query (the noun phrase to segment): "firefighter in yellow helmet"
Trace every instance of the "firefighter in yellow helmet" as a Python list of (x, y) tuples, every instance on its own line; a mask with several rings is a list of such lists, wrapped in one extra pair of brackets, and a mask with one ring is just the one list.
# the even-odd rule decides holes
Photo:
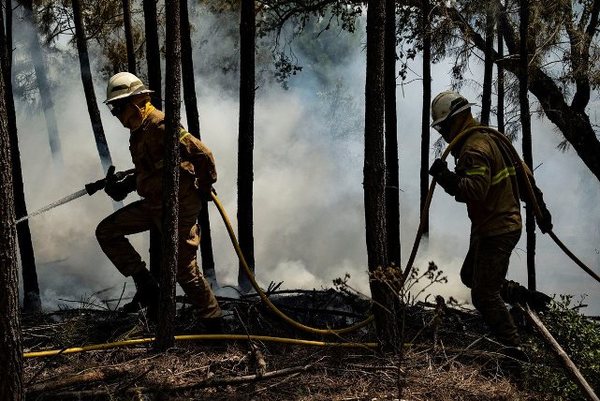
[[(165, 131), (165, 115), (151, 104), (148, 90), (139, 78), (129, 72), (121, 72), (111, 77), (108, 83), (106, 103), (115, 117), (130, 131), (129, 148), (136, 172), (120, 181), (108, 180), (104, 191), (116, 201), (121, 201), (135, 189), (142, 199), (127, 205), (102, 220), (96, 230), (96, 236), (103, 251), (122, 274), (133, 278), (137, 291), (132, 302), (124, 306), (125, 313), (158, 303), (158, 284), (147, 269), (145, 263), (125, 236), (147, 231), (154, 227), (161, 229), (162, 203), (162, 186)], [(181, 171), (179, 187), (179, 237), (177, 281), (199, 312), (209, 330), (219, 330), (221, 323), (221, 310), (210, 287), (198, 268), (197, 254), (200, 238), (196, 220), (202, 204), (202, 199), (210, 196), (211, 187), (217, 177), (213, 155), (203, 143), (182, 128), (180, 132)]]
[[(455, 172), (450, 171), (445, 161), (436, 158), (429, 172), (448, 194), (455, 197), (456, 201), (466, 203), (468, 214), (471, 221), (470, 246), (460, 273), (462, 282), (471, 289), (472, 302), (500, 342), (520, 352), (519, 346), (520, 342), (517, 328), (504, 302), (527, 302), (534, 308), (543, 309), (551, 299), (546, 295), (536, 291), (529, 291), (515, 282), (506, 280), (510, 256), (520, 237), (522, 227), (518, 181), (510, 153), (500, 141), (484, 131), (475, 129), (451, 149), (456, 162)], [(432, 102), (432, 125), (442, 136), (449, 144), (459, 133), (481, 124), (471, 114), (472, 103), (456, 92), (445, 91), (436, 96)], [(537, 222), (542, 232), (551, 230), (552, 222), (541, 193), (536, 186), (536, 198), (545, 217)]]

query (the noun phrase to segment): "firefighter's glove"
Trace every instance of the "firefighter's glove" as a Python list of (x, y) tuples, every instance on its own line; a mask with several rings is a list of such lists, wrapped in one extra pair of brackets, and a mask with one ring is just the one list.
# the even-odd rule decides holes
[(448, 169), (447, 162), (438, 158), (433, 163), (430, 168), (429, 173), (436, 181), (446, 192), (452, 196), (456, 195), (458, 191), (458, 187), (459, 177)]
[(107, 181), (104, 190), (113, 200), (118, 202), (124, 200), (129, 193), (135, 190), (135, 175), (130, 175), (120, 181), (117, 181), (109, 179)]

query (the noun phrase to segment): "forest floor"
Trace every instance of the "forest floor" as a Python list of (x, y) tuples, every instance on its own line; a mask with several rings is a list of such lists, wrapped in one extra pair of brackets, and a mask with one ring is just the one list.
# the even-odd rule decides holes
[[(24, 381), (28, 400), (343, 400), (560, 400), (552, 386), (562, 382), (550, 378), (563, 374), (561, 368), (537, 340), (532, 330), (520, 325), (530, 362), (524, 363), (505, 357), (500, 346), (489, 336), (479, 315), (471, 310), (445, 303), (439, 296), (436, 304), (420, 302), (408, 307), (399, 323), (404, 329), (404, 346), (397, 353), (383, 353), (367, 347), (348, 348), (303, 346), (253, 341), (220, 342), (182, 341), (165, 353), (154, 352), (150, 344), (25, 359)], [(112, 307), (87, 300), (44, 315), (23, 315), (24, 348), (26, 352), (51, 349), (58, 349), (153, 336), (154, 330), (142, 314), (122, 314)], [(370, 308), (368, 300), (334, 290), (308, 291), (278, 291), (271, 289), (269, 296), (283, 311), (307, 324), (320, 327), (343, 327), (365, 316)], [(255, 294), (238, 298), (219, 298), (226, 315), (226, 333), (251, 334), (318, 340), (325, 340), (293, 330), (270, 313)], [(176, 334), (201, 334), (193, 310), (179, 303)], [(325, 341), (375, 342), (374, 328), (372, 324), (344, 338), (330, 338)], [(539, 376), (541, 366), (547, 373)], [(546, 378), (553, 383), (539, 383)]]

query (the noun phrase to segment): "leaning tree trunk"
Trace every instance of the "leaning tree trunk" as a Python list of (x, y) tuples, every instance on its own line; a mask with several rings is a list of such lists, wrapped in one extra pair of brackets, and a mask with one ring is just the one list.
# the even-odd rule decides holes
[(122, 0), (123, 10), (123, 17), (126, 43), (128, 66), (128, 72), (136, 75), (137, 73), (134, 42), (133, 37), (131, 21), (131, 7), (130, 0)]
[[(20, 401), (24, 399), (23, 386), (23, 372), (21, 334), (19, 316), (18, 287), (18, 266), (17, 262), (15, 216), (12, 178), (10, 141), (7, 123), (8, 118), (5, 102), (6, 95), (3, 79), (0, 79), (0, 289), (0, 399), (4, 401)], [(5, 76), (4, 63), (0, 63), (1, 76)], [(6, 52), (2, 52), (2, 59), (6, 58)]]
[[(530, 65), (528, 73), (529, 90), (536, 98), (544, 112), (550, 121), (555, 124), (584, 163), (595, 176), (600, 181), (600, 141), (597, 137), (597, 133), (589, 116), (585, 109), (587, 103), (583, 100), (588, 97), (584, 94), (580, 96), (573, 95), (573, 103), (570, 103), (569, 96), (551, 76), (543, 70), (541, 66)], [(458, 11), (454, 8), (447, 8), (448, 15), (462, 32), (479, 50), (485, 50), (485, 42), (465, 21)], [(509, 53), (516, 55), (519, 51), (512, 25), (506, 16), (502, 16), (502, 28), (505, 44)], [(520, 70), (520, 64), (517, 59), (505, 58), (501, 61), (496, 60), (503, 63), (506, 70), (518, 75)], [(597, 24), (593, 23), (587, 27), (596, 30)], [(581, 102), (574, 102), (577, 97)], [(600, 2), (595, 2), (599, 6)], [(589, 51), (585, 54), (589, 56)]]
[(166, 100), (165, 104), (166, 114), (165, 149), (163, 179), (163, 219), (162, 223), (163, 233), (162, 263), (160, 287), (159, 319), (155, 346), (156, 350), (165, 351), (174, 345), (174, 325), (176, 309), (175, 299), (177, 262), (178, 258), (178, 233), (179, 185), (180, 158), (179, 143), (181, 66), (180, 24), (179, 1), (166, 1), (166, 16), (168, 23), (166, 29)]
[[(3, 29), (0, 29), (0, 49), (2, 53), (3, 75), (5, 87), (5, 102), (7, 114), (7, 120), (11, 154), (13, 184), (16, 219), (27, 216), (27, 211), (23, 183), (23, 179), (18, 138), (15, 108), (12, 87), (12, 79), (11, 75), (12, 65), (12, 8), (9, 0), (7, 0), (6, 15), (6, 36)], [(25, 312), (33, 313), (41, 311), (41, 305), (35, 257), (28, 219), (17, 225), (17, 233), (22, 269), (24, 298), (23, 307)], [(0, 18), (3, 13), (0, 9)], [(5, 27), (3, 22), (0, 27)]]
[(489, 125), (492, 99), (492, 80), (494, 60), (493, 55), (494, 29), (494, 14), (491, 7), (491, 2), (484, 3), (488, 8), (486, 13), (485, 28), (484, 76), (483, 79), (482, 107), (481, 112), (481, 123), (484, 125)]
[(28, 46), (31, 56), (34, 69), (41, 102), (45, 117), (51, 154), (54, 160), (62, 165), (62, 161), (61, 144), (58, 129), (52, 94), (53, 93), (48, 82), (48, 73), (41, 46), (35, 26), (37, 26), (33, 12), (33, 0), (20, 0), (19, 2), (23, 7), (23, 16), (24, 20), (30, 23), (33, 29), (30, 35)]
[[(181, 19), (180, 23), (181, 35), (182, 75), (185, 107), (189, 132), (201, 140), (200, 126), (195, 86), (195, 81), (193, 63), (193, 57), (187, 0), (180, 0), (180, 11)], [(203, 201), (201, 210), (198, 217), (198, 221), (200, 228), (201, 240), (200, 247), (203, 273), (212, 283), (216, 283), (215, 267), (209, 216), (208, 211), (208, 203)]]
[(396, 90), (396, 35), (395, 0), (386, 0), (385, 47), (384, 75), (385, 87), (385, 151), (386, 185), (385, 197), (386, 203), (387, 237), (387, 252), (390, 264), (399, 268), (401, 260), (400, 231), (399, 186), (398, 144), (397, 131)]
[(73, 14), (77, 46), (79, 56), (81, 76), (85, 95), (95, 140), (101, 163), (105, 173), (112, 164), (112, 160), (105, 135), (96, 99), (93, 83), (85, 33), (81, 11), (81, 4), (80, 0), (72, 0)]
[(394, 295), (390, 293), (388, 285), (384, 281), (376, 279), (377, 271), (386, 270), (388, 266), (388, 259), (386, 245), (385, 176), (384, 153), (384, 137), (383, 133), (384, 119), (384, 74), (385, 0), (371, 0), (369, 4), (367, 15), (366, 75), (365, 96), (365, 149), (363, 175), (367, 254), (369, 271), (373, 278), (370, 282), (371, 292), (374, 302), (374, 312), (378, 335), (385, 348), (389, 348), (397, 337), (394, 328)]
[(424, 209), (429, 190), (429, 173), (430, 129), (431, 85), (431, 31), (429, 15), (430, 13), (430, 7), (429, 0), (422, 0), (422, 20), (423, 46), (423, 92), (422, 115), (421, 150), (420, 183), (420, 216), (423, 235), (428, 235), (429, 229), (429, 214)]
[[(148, 87), (155, 92), (151, 94), (152, 104), (157, 108), (162, 110), (162, 94), (160, 55), (160, 49), (158, 35), (158, 28), (156, 4), (156, 0), (143, 0), (143, 6), (145, 26), (146, 48), (146, 56), (148, 76)], [(150, 270), (154, 277), (158, 279), (160, 275), (160, 267), (162, 258), (161, 253), (161, 235), (157, 227), (150, 230)]]
[[(532, 140), (530, 110), (528, 96), (528, 79), (529, 75), (528, 70), (528, 45), (529, 7), (528, 0), (520, 0), (520, 51), (519, 98), (521, 115), (523, 159), (533, 172)], [(535, 258), (536, 244), (535, 223), (533, 211), (533, 207), (526, 207), (527, 259), (528, 285), (529, 290), (536, 290), (536, 285)]]
[[(255, 42), (256, 38), (255, 13), (255, 0), (242, 0), (241, 5), (240, 40), (240, 108), (238, 154), (238, 231), (240, 247), (250, 268), (254, 272), (255, 265), (253, 227), (253, 178), (254, 118), (255, 84)], [(242, 291), (246, 292), (251, 289), (251, 284), (240, 262), (238, 278), (238, 283)]]

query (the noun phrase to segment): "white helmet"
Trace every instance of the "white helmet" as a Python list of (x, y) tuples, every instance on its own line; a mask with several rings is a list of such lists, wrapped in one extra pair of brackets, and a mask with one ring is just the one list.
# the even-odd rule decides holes
[(153, 91), (146, 88), (142, 81), (137, 77), (135, 75), (128, 72), (119, 72), (111, 77), (108, 82), (107, 89), (107, 99), (103, 102), (107, 104), (116, 100), (123, 99), (135, 95), (146, 93), (152, 93)]
[(458, 93), (453, 91), (444, 91), (439, 94), (433, 99), (431, 107), (432, 121), (433, 119), (431, 126), (439, 130), (437, 127), (447, 119), (471, 107), (475, 103), (469, 103), (467, 99)]

